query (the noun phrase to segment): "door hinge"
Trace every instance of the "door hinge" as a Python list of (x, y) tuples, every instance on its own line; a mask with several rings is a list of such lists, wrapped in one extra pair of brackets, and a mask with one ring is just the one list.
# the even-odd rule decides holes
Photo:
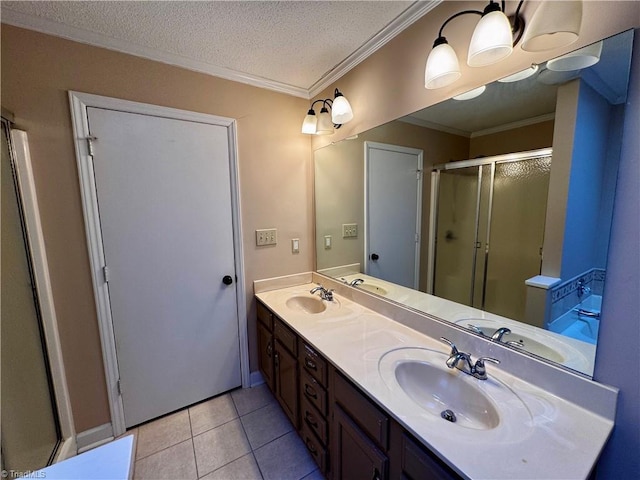
[(121, 397), (122, 394), (122, 390), (121, 381), (122, 380), (118, 379), (116, 384), (118, 393)]
[(105, 265), (102, 270), (103, 272), (103, 278), (105, 283), (108, 283), (110, 279), (110, 273), (108, 267)]
[(419, 243), (420, 241), (420, 235), (421, 234), (417, 233), (415, 235), (415, 243)]
[(417, 170), (416, 173), (416, 179), (419, 180), (421, 179), (422, 174), (422, 170)]
[(86, 137), (88, 151), (88, 155), (90, 156), (94, 156), (94, 152), (93, 143), (94, 140), (97, 140), (97, 137), (93, 136), (90, 136)]

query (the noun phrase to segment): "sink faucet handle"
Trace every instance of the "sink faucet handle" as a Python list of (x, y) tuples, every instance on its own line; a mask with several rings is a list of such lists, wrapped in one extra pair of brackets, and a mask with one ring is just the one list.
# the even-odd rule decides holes
[(485, 362), (490, 362), (496, 364), (500, 364), (500, 361), (494, 358), (490, 357), (480, 357), (475, 363), (473, 370), (473, 375), (477, 378), (485, 381), (487, 377), (486, 373), (486, 369)]
[(444, 337), (440, 337), (440, 340), (445, 343), (451, 347), (451, 355), (455, 355), (459, 353), (459, 352), (455, 344), (448, 339)]

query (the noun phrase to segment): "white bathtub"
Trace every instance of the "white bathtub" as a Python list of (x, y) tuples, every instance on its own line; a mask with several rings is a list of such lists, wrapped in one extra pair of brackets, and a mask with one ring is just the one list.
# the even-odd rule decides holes
[(601, 310), (602, 297), (598, 295), (591, 295), (572, 309), (549, 324), (549, 330), (563, 335), (595, 345), (597, 341), (600, 322), (600, 317), (590, 317), (580, 314), (578, 310), (584, 310), (590, 312), (596, 312), (599, 314)]

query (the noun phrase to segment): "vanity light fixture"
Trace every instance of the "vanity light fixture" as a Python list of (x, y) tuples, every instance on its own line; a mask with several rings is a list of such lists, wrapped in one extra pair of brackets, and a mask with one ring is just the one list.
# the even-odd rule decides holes
[(520, 0), (513, 15), (507, 16), (505, 12), (505, 0), (499, 1), (490, 0), (483, 12), (476, 10), (465, 10), (452, 15), (442, 24), (427, 60), (425, 70), (425, 88), (430, 89), (442, 88), (456, 81), (461, 75), (457, 55), (442, 33), (445, 26), (455, 18), (468, 14), (475, 14), (481, 17), (474, 30), (468, 50), (467, 64), (471, 67), (480, 67), (497, 63), (511, 54), (515, 45), (524, 37), (528, 48), (523, 45), (523, 49), (529, 51), (547, 50), (570, 44), (578, 38), (582, 15), (582, 1), (565, 1), (545, 0), (535, 12), (531, 27), (525, 33), (525, 23), (519, 12), (525, 0)]
[[(320, 99), (313, 102), (303, 121), (301, 132), (305, 134), (329, 135), (334, 133), (334, 129), (340, 128), (343, 124), (353, 120), (353, 111), (348, 101), (340, 91), (336, 87), (333, 99)], [(322, 107), (318, 116), (316, 116), (313, 106), (318, 102), (322, 102)], [(328, 113), (331, 108), (331, 114)]]

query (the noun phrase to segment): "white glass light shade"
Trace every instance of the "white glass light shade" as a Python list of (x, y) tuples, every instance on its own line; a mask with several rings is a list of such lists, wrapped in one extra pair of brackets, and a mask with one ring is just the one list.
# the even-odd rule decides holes
[(316, 134), (317, 118), (315, 114), (308, 113), (305, 117), (303, 121), (301, 132), (304, 134)]
[(530, 77), (535, 74), (539, 70), (539, 66), (534, 64), (530, 67), (526, 69), (511, 75), (498, 80), (498, 82), (505, 83), (509, 83), (523, 80)]
[(348, 122), (353, 119), (353, 112), (351, 107), (347, 99), (343, 95), (339, 95), (334, 98), (332, 108), (332, 113), (331, 115), (333, 124), (344, 124)]
[(579, 36), (582, 19), (582, 1), (554, 1), (548, 0), (541, 3), (534, 13), (532, 20), (525, 29), (521, 48), (525, 51), (536, 52), (550, 50), (568, 45), (576, 41)]
[(430, 89), (435, 89), (444, 87), (456, 81), (461, 75), (458, 60), (455, 52), (451, 46), (446, 43), (443, 43), (434, 47), (431, 51), (426, 62), (425, 75), (425, 88)]
[(464, 93), (453, 97), (454, 100), (460, 100), (458, 101), (469, 100), (475, 98), (481, 95), (486, 90), (486, 86), (484, 85), (482, 86)]
[(589, 67), (594, 65), (599, 62), (602, 50), (603, 42), (601, 41), (548, 61), (546, 65), (547, 69), (558, 72), (573, 71)]
[(331, 117), (326, 108), (323, 108), (318, 116), (317, 124), (316, 129), (316, 135), (329, 135), (334, 133), (334, 129), (333, 124)]
[(469, 48), (467, 62), (470, 67), (480, 67), (493, 64), (505, 58), (511, 54), (513, 49), (513, 39), (511, 26), (507, 17), (500, 11), (493, 11), (482, 16), (473, 33)]

